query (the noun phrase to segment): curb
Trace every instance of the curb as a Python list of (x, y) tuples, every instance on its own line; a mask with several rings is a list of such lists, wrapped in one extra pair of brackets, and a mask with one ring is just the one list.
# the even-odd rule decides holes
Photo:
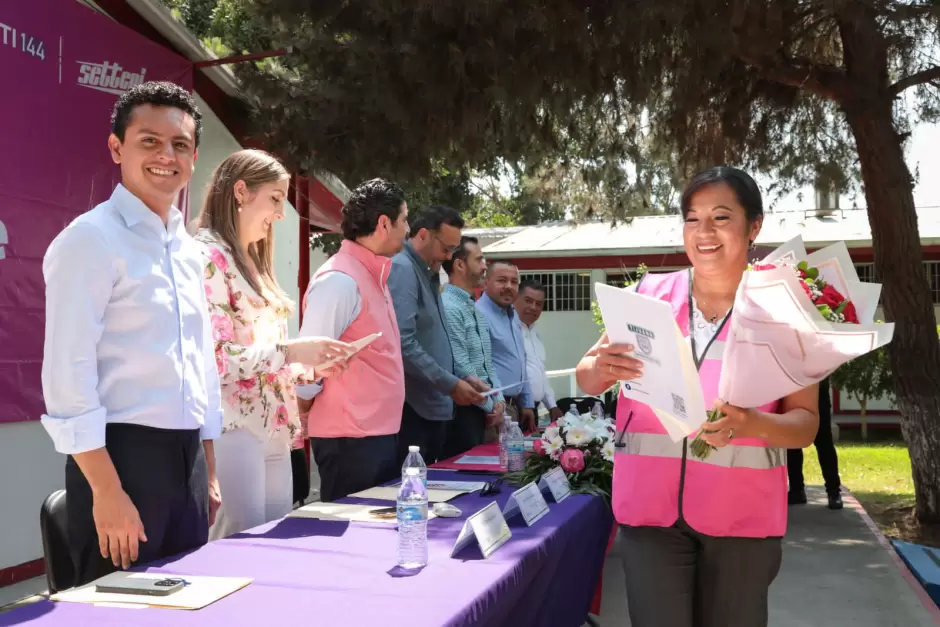
[(881, 546), (889, 555), (891, 560), (895, 565), (904, 579), (910, 586), (937, 626), (940, 627), (940, 608), (930, 597), (926, 591), (898, 554), (887, 538), (880, 530), (877, 525), (861, 504), (848, 489), (843, 486), (842, 489), (844, 502), (857, 512)]

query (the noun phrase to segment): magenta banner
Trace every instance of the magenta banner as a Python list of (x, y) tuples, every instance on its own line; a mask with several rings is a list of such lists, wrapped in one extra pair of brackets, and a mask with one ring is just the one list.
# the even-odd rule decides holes
[(189, 61), (74, 0), (22, 0), (0, 3), (0, 82), (4, 87), (0, 107), (2, 147), (0, 151), (0, 422), (37, 420), (44, 410), (40, 377), (44, 335), (44, 286), (41, 260), (52, 239), (75, 217), (108, 197), (119, 180), (119, 169), (111, 160), (107, 146), (112, 106), (122, 92), (147, 80), (169, 80), (192, 90), (192, 66)]

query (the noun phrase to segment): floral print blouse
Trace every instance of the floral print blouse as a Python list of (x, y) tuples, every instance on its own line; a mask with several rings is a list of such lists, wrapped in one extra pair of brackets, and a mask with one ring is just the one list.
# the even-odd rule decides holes
[(286, 361), (286, 349), (282, 343), (287, 340), (289, 311), (277, 305), (269, 305), (254, 290), (238, 270), (228, 246), (209, 229), (200, 229), (195, 238), (205, 246), (206, 261), (204, 281), (216, 351), (216, 361), (220, 376), (224, 414), (223, 433), (240, 428), (248, 429), (260, 439), (283, 437), (295, 446), (302, 445), (303, 435), (296, 402), (295, 385), (303, 370), (292, 368)]

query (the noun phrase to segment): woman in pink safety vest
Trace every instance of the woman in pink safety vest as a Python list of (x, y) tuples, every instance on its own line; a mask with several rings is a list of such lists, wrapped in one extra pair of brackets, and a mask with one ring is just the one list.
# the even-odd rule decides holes
[[(786, 448), (803, 448), (812, 443), (818, 426), (817, 386), (811, 386), (760, 408), (737, 408), (716, 399), (723, 349), (736, 290), (748, 263), (748, 253), (762, 226), (763, 210), (760, 192), (752, 177), (732, 167), (716, 167), (697, 174), (687, 185), (681, 198), (684, 249), (693, 267), (676, 272), (646, 275), (636, 288), (640, 293), (669, 302), (680, 330), (690, 343), (707, 406), (719, 405), (725, 417), (712, 424), (703, 438), (716, 448), (704, 461), (691, 455), (689, 438), (674, 443), (649, 407), (621, 396), (617, 405), (617, 433), (612, 505), (621, 530), (629, 609), (632, 627), (758, 627), (768, 625), (768, 589), (779, 571), (787, 511)], [(605, 334), (576, 367), (578, 384), (585, 393), (599, 395), (617, 383), (640, 377), (643, 362), (632, 357), (633, 346), (611, 344)], [(759, 369), (752, 374), (759, 383)]]

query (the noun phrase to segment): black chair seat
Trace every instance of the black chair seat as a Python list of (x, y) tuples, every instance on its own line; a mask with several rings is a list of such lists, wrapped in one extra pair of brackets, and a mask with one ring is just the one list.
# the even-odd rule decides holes
[(68, 542), (68, 535), (66, 499), (66, 490), (58, 490), (47, 497), (41, 506), (40, 519), (41, 533), (44, 555), (45, 572), (50, 594), (70, 588), (74, 585), (76, 575)]

